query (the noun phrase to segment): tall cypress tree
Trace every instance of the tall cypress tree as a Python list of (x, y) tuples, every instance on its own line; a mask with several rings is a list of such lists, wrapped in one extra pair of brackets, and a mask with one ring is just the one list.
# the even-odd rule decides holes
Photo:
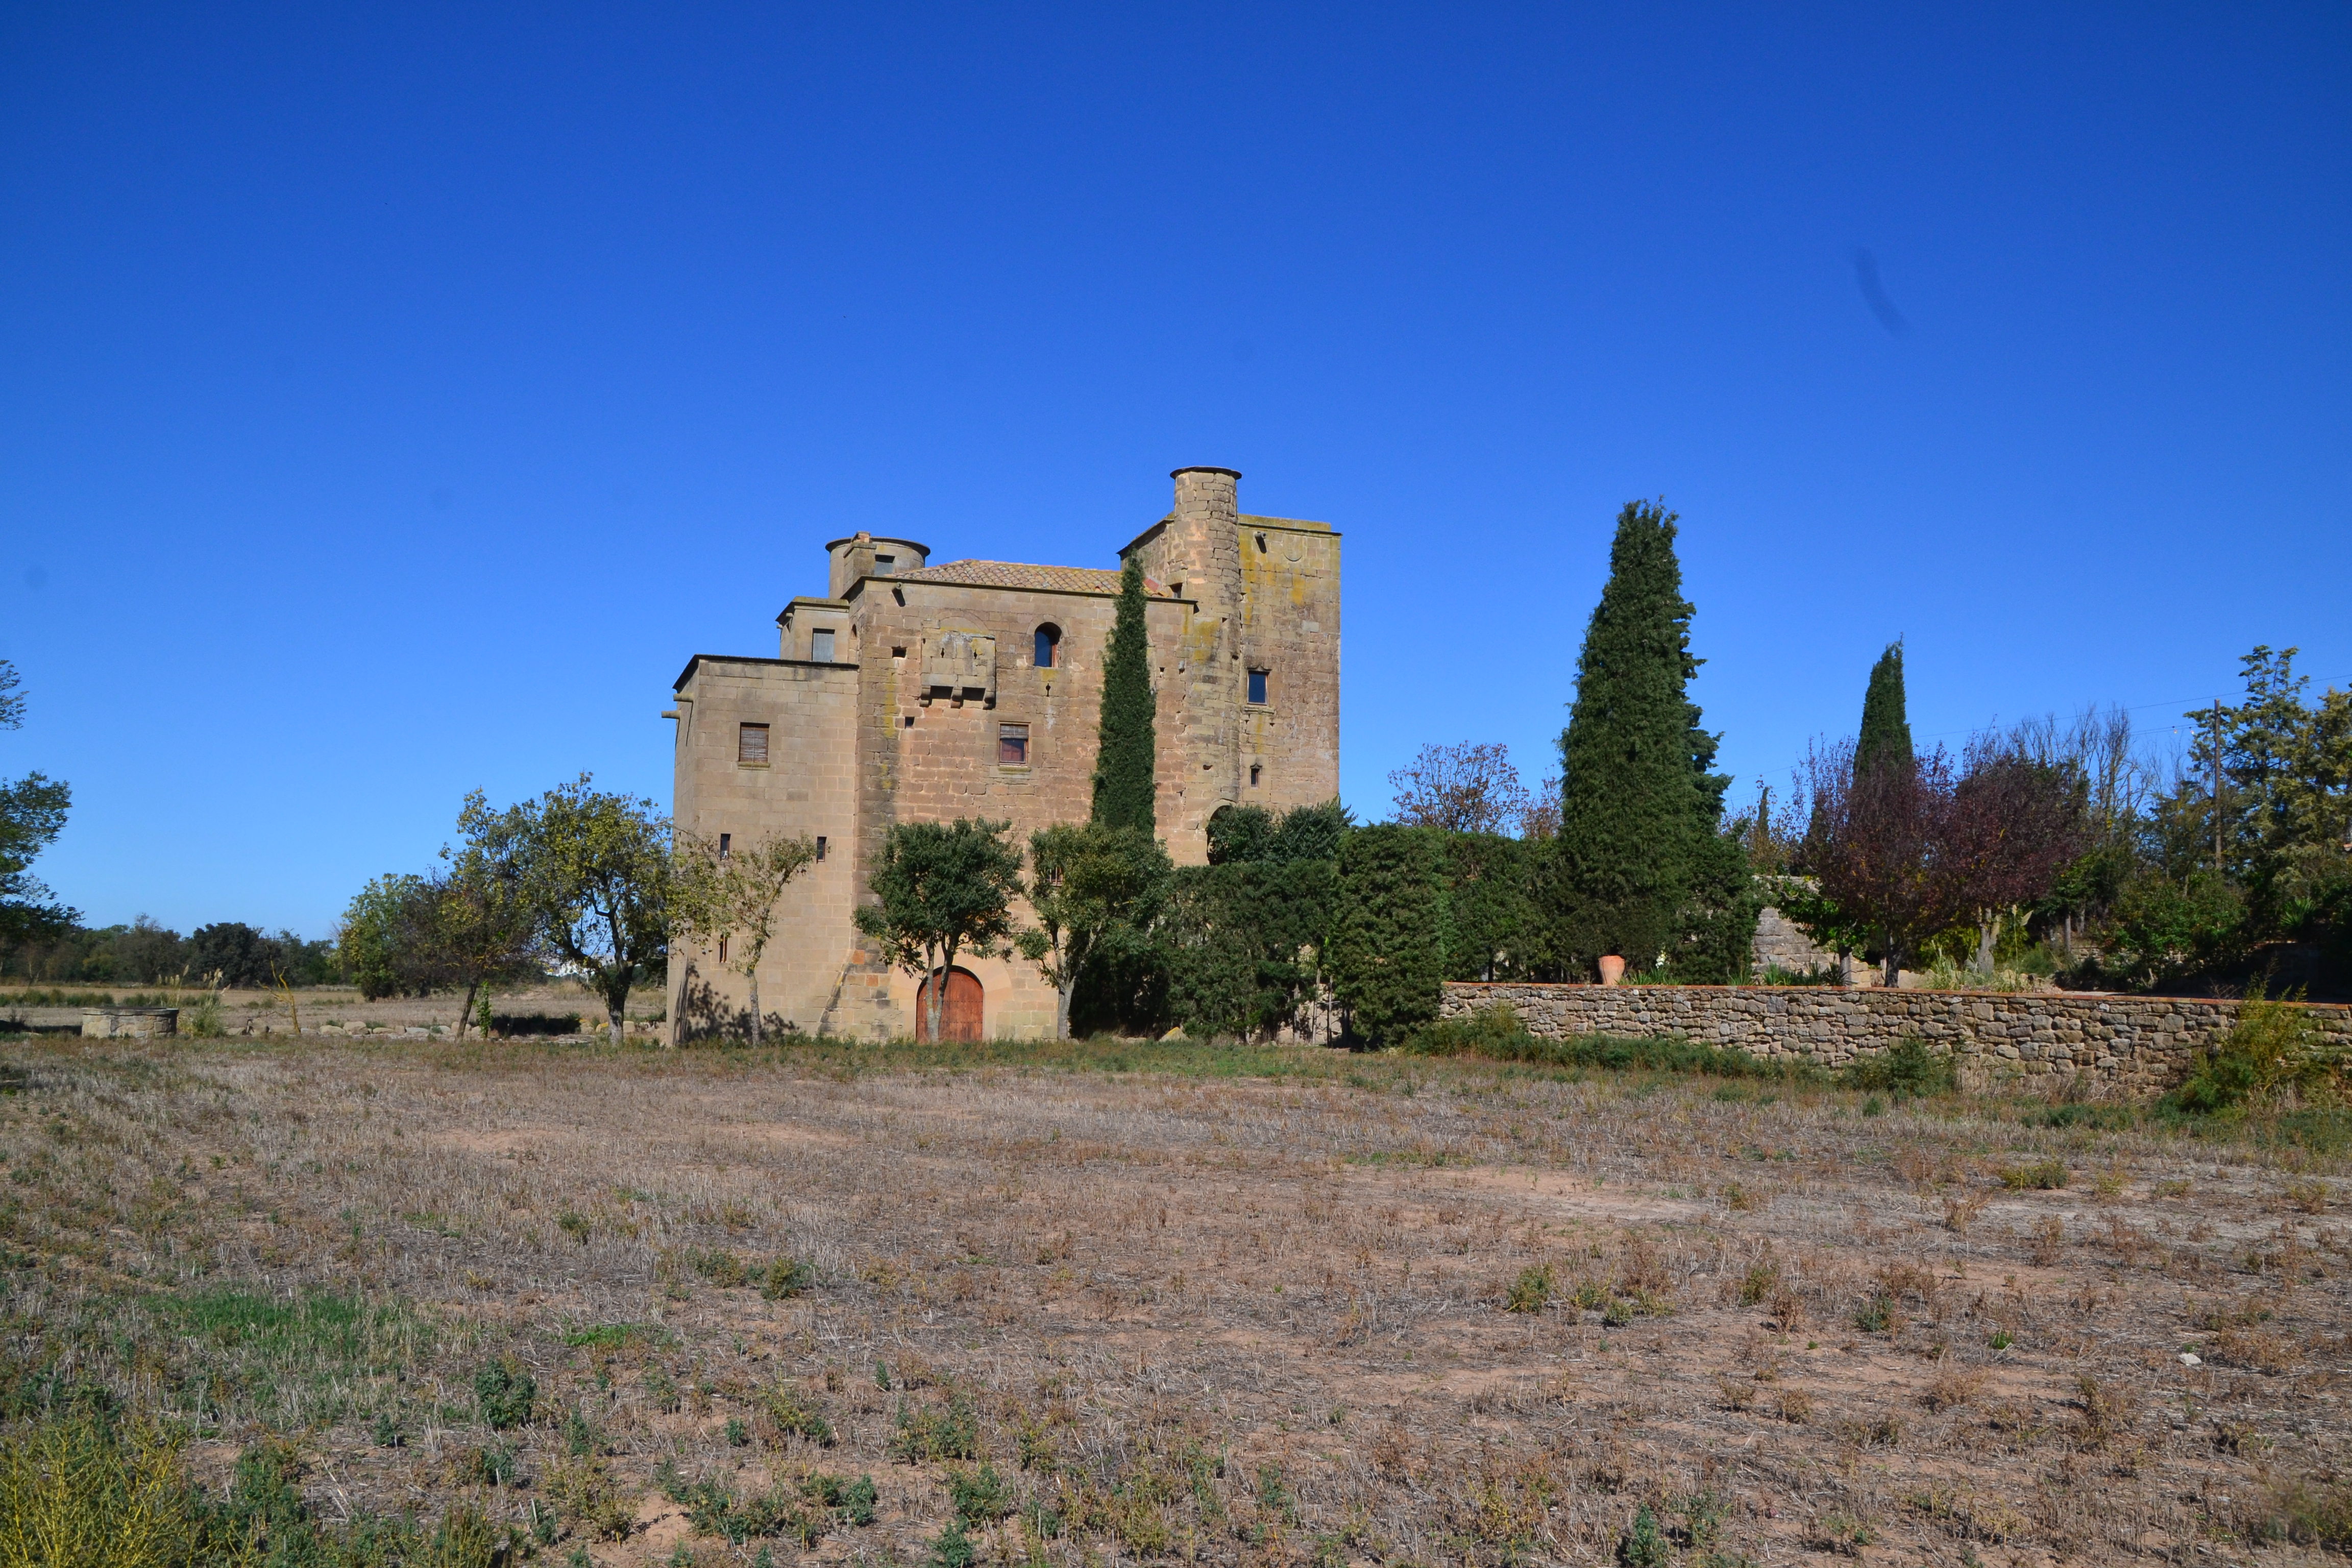
[(1867, 771), (1884, 760), (1907, 766), (1914, 761), (1914, 750), (1906, 716), (1902, 644), (1899, 640), (1887, 646), (1871, 671), (1855, 752), (1854, 764), (1857, 773)]
[(1681, 595), (1675, 515), (1652, 503), (1630, 502), (1621, 511), (1611, 556), (1612, 574), (1591, 620), (1579, 663), (1577, 694), (1560, 744), (1563, 770), (1558, 888), (1562, 946), (1571, 964), (1586, 969), (1601, 954), (1622, 954), (1633, 971), (1650, 971), (1662, 952), (1676, 979), (1729, 980), (1746, 969), (1755, 914), (1743, 851), (1717, 831), (1727, 777), (1711, 773), (1717, 740), (1700, 727), (1701, 710), (1686, 698), (1686, 684), (1701, 663), (1687, 651), (1693, 606)]
[(1115, 623), (1105, 654), (1097, 764), (1093, 774), (1092, 821), (1100, 826), (1155, 831), (1156, 743), (1143, 580), (1139, 563), (1130, 557), (1123, 566)]

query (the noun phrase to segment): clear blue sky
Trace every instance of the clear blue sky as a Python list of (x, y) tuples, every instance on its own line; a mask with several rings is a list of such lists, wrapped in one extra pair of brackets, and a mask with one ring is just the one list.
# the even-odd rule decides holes
[(2352, 683), (2352, 19), (2345, 6), (1206, 8), (182, 7), (11, 4), (0, 12), (0, 640), (33, 700), (26, 728), (0, 737), (0, 774), (37, 766), (74, 785), (72, 822), (37, 870), (91, 921), (239, 919), (320, 935), (368, 875), (428, 864), (468, 787), (507, 801), (579, 773), (667, 800), (667, 682), (694, 651), (770, 653), (776, 610), (824, 583), (821, 541), (860, 527), (915, 535), (939, 553), (1097, 564), (1165, 507), (1173, 466), (1237, 467), (1245, 510), (1327, 520), (1347, 531), (1344, 795), (1361, 816), (1387, 811), (1386, 774), (1427, 741), (1507, 741), (1532, 781), (1546, 769), (1620, 503), (1659, 495), (1678, 510), (1706, 713), (1745, 795), (1819, 733), (1851, 731), (1878, 649), (1906, 637), (1914, 730), (1929, 736), (2046, 710), (2224, 695), (2252, 644), (2300, 645), (2313, 674)]

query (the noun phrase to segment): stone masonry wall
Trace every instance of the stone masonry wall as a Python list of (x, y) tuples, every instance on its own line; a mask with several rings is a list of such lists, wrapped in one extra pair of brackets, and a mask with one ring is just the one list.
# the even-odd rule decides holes
[[(1594, 1033), (1633, 1037), (1678, 1036), (1703, 1044), (1832, 1068), (1914, 1036), (1954, 1056), (1963, 1087), (1975, 1089), (2013, 1086), (2042, 1093), (2069, 1092), (2095, 1099), (2147, 1099), (2164, 1092), (2184, 1078), (2196, 1053), (2214, 1046), (2236, 1020), (2238, 1003), (2225, 1001), (2081, 994), (2012, 994), (1806, 987), (1735, 987), (1447, 983), (1441, 1015), (1452, 1019), (1499, 1003), (1511, 1005), (1530, 1034), (1550, 1039)], [(2338, 1051), (2352, 1050), (2352, 1005), (2305, 1005), (2322, 1038)]]

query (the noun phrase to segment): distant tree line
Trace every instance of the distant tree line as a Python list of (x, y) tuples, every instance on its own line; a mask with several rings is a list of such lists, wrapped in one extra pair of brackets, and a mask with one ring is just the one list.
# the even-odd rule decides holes
[(259, 988), (284, 983), (299, 987), (331, 984), (341, 978), (334, 942), (305, 939), (284, 929), (273, 935), (247, 923), (230, 921), (204, 925), (184, 937), (142, 914), (131, 923), (89, 929), (76, 920), (0, 952), (0, 977), (37, 982)]

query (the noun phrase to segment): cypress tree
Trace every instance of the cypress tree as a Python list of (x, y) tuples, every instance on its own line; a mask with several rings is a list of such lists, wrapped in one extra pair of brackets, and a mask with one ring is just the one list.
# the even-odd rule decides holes
[(1607, 584), (1591, 620), (1579, 663), (1577, 694), (1560, 743), (1563, 771), (1557, 890), (1563, 956), (1586, 973), (1600, 955), (1616, 952), (1636, 972), (1650, 971), (1662, 952), (1675, 978), (1726, 980), (1744, 972), (1755, 913), (1743, 852), (1717, 831), (1727, 777), (1711, 773), (1717, 740), (1700, 727), (1701, 710), (1686, 700), (1686, 684), (1701, 663), (1687, 651), (1692, 606), (1681, 595), (1675, 515), (1652, 503), (1631, 502), (1620, 512)]
[(1854, 765), (1857, 773), (1867, 771), (1885, 760), (1908, 766), (1914, 760), (1914, 750), (1906, 716), (1902, 644), (1899, 640), (1887, 646), (1871, 671), (1855, 752)]
[(1123, 566), (1115, 623), (1105, 654), (1097, 764), (1093, 774), (1092, 821), (1099, 826), (1155, 832), (1156, 745), (1143, 580), (1139, 563), (1130, 557)]
[(1323, 960), (1335, 999), (1349, 1011), (1351, 1030), (1380, 1046), (1395, 1046), (1437, 1016), (1451, 932), (1441, 833), (1434, 829), (1382, 823), (1347, 833), (1339, 845), (1337, 891)]

